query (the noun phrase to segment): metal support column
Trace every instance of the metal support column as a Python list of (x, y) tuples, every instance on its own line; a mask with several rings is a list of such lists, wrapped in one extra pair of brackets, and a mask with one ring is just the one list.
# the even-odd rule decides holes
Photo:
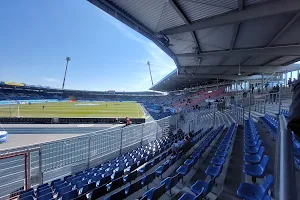
[(249, 102), (248, 109), (249, 107), (248, 112), (249, 112), (248, 115), (248, 119), (250, 119), (251, 115), (251, 92), (249, 92)]
[(278, 110), (278, 114), (279, 116), (281, 111), (282, 97), (282, 84), (280, 84), (279, 93), (279, 103)]
[(264, 92), (264, 72), (262, 75), (262, 83), (261, 90), (263, 94)]
[(275, 199), (289, 200), (293, 200), (298, 199), (297, 194), (294, 164), (293, 148), (292, 137), (291, 131), (287, 127), (286, 119), (283, 115), (279, 115), (279, 133), (276, 148), (275, 164), (276, 168), (275, 173)]
[(215, 112), (216, 108), (215, 110), (216, 104), (214, 104), (213, 113), (213, 128), (215, 125), (215, 116), (216, 118), (215, 114), (216, 110)]

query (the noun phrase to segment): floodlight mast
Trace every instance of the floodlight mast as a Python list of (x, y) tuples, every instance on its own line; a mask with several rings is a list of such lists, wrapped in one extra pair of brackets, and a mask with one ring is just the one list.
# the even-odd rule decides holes
[(71, 59), (71, 58), (67, 56), (66, 59), (67, 62), (66, 65), (64, 76), (62, 88), (62, 91), (64, 89), (65, 81), (68, 67), (68, 64)]
[(151, 70), (150, 62), (148, 60), (147, 64), (149, 68), (150, 77), (151, 79), (152, 85), (153, 87), (153, 82)]

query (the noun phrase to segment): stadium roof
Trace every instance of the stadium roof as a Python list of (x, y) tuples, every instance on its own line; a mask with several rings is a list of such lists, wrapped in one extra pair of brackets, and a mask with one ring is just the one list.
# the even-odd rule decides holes
[[(241, 74), (245, 77), (265, 73), (282, 72), (286, 70), (293, 70), (298, 65), (289, 65), (300, 60), (300, 1), (296, 0), (150, 0), (89, 0), (90, 2), (151, 40), (170, 56), (176, 63), (178, 69), (150, 89), (161, 90), (172, 90), (188, 82), (200, 84), (211, 79), (233, 80), (240, 70)], [(170, 80), (170, 84), (164, 83)]]

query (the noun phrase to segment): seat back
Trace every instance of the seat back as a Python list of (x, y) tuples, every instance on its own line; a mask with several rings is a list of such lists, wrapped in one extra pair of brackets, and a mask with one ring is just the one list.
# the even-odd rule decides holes
[(70, 200), (75, 198), (79, 195), (78, 194), (77, 190), (74, 190), (70, 191), (66, 193), (62, 196), (62, 200)]
[(64, 187), (59, 189), (58, 194), (59, 197), (63, 196), (64, 194), (72, 190), (72, 186), (70, 185), (68, 185)]
[(24, 197), (18, 199), (22, 200), (34, 200), (33, 196), (31, 195), (27, 196)]
[(120, 171), (116, 171), (114, 175), (114, 179), (117, 179), (123, 176), (124, 172), (123, 170), (118, 170)]
[(126, 182), (130, 182), (136, 178), (137, 176), (137, 171), (134, 171), (130, 173), (127, 178)]
[(211, 191), (213, 187), (215, 182), (215, 178), (211, 179), (208, 181), (208, 182), (207, 186), (204, 191), (204, 196), (205, 196)]
[(258, 151), (258, 155), (260, 158), (263, 154), (265, 150), (265, 147), (263, 146), (261, 146), (259, 152)]
[(39, 200), (48, 200), (53, 198), (53, 193), (49, 193), (42, 196), (40, 196), (36, 199)]
[(260, 164), (263, 169), (266, 169), (269, 159), (269, 156), (265, 155), (264, 155), (262, 160)]
[(271, 175), (267, 175), (266, 179), (263, 185), (262, 186), (266, 192), (267, 191), (268, 191), (270, 187), (273, 182), (273, 176)]
[(117, 188), (121, 187), (123, 184), (123, 178), (121, 177), (117, 179), (112, 182), (111, 185), (110, 191), (112, 191), (116, 189)]
[(204, 196), (204, 188), (202, 188), (202, 190), (200, 192), (193, 200), (202, 200)]
[(179, 181), (180, 180), (180, 176), (181, 175), (177, 174), (171, 178), (170, 184), (170, 188), (174, 187)]
[(91, 200), (95, 200), (106, 194), (107, 194), (107, 186), (105, 185), (102, 186), (97, 188), (92, 192)]
[(128, 196), (132, 194), (137, 191), (139, 191), (142, 187), (141, 183), (141, 179), (133, 183), (129, 186), (129, 189), (126, 196)]
[(150, 174), (149, 174), (145, 177), (143, 179), (143, 186), (147, 185), (153, 181), (155, 177), (155, 173), (154, 172)]
[(113, 200), (116, 200), (125, 199), (126, 195), (125, 197), (125, 189), (124, 189), (120, 190), (120, 191), (113, 194), (109, 197), (105, 199)]
[(153, 200), (157, 200), (158, 199), (166, 192), (165, 185), (166, 184), (162, 184), (162, 185), (155, 189), (155, 191), (154, 191), (151, 199)]
[(82, 194), (87, 193), (91, 191), (96, 188), (96, 182), (94, 182), (84, 185), (82, 190)]

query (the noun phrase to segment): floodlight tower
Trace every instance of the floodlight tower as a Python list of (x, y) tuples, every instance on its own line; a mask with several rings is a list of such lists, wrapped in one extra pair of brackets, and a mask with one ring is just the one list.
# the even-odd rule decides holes
[(149, 68), (150, 78), (151, 76), (152, 87), (153, 85), (153, 81), (151, 71), (150, 62), (148, 60), (147, 64)]
[(68, 64), (71, 59), (71, 58), (67, 56), (66, 59), (67, 63), (66, 64), (65, 72), (63, 82), (62, 89), (64, 89), (65, 81), (66, 76), (68, 67)]

